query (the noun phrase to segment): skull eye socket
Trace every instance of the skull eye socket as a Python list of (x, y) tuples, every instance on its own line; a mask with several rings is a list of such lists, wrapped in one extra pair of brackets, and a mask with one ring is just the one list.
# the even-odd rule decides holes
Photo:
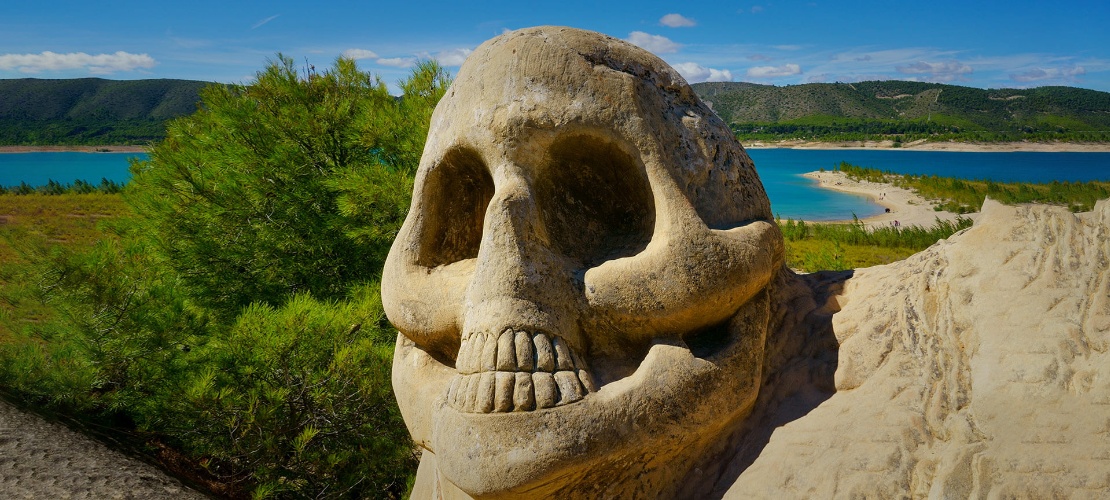
[(589, 267), (611, 259), (635, 255), (645, 248), (652, 236), (655, 219), (654, 199), (643, 168), (633, 157), (611, 141), (587, 135), (576, 135), (558, 139), (550, 148), (550, 163), (540, 173), (535, 186), (541, 217), (552, 247), (567, 256)]
[(426, 215), (421, 232), (418, 264), (433, 267), (476, 257), (480, 246), (485, 211), (494, 193), (494, 185), (487, 167), (478, 154), (468, 148), (454, 148), (447, 153), (438, 165), (428, 172), (421, 198), (427, 204)]

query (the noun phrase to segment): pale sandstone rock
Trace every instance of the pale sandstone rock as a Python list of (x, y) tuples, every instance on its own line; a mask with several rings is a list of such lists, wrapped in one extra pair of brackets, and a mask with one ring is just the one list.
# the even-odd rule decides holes
[(782, 239), (750, 159), (722, 121), (698, 99), (682, 78), (656, 56), (620, 40), (570, 28), (544, 27), (515, 31), (488, 41), (471, 54), (435, 113), (417, 177), (411, 211), (390, 253), (383, 275), (382, 298), (389, 318), (400, 331), (394, 363), (394, 385), (401, 411), (415, 440), (425, 451), (414, 496), (550, 496), (555, 498), (674, 495), (688, 473), (716, 447), (721, 435), (750, 412), (760, 382), (768, 311), (767, 286), (782, 267)]
[(782, 242), (751, 162), (726, 128), (661, 60), (618, 40), (572, 29), (545, 27), (512, 32), (483, 44), (468, 60), (436, 112), (417, 180), (412, 209), (388, 259), (382, 286), (386, 311), (399, 330), (393, 381), (401, 409), (415, 441), (425, 450), (412, 497), (690, 498), (931, 497), (1100, 497), (1110, 488), (1110, 271), (1110, 203), (1079, 216), (1058, 208), (986, 206), (976, 226), (898, 264), (849, 272), (797, 276), (781, 267)]
[(1105, 498), (1110, 492), (1110, 202), (1100, 201), (1092, 213), (1073, 214), (1060, 207), (1034, 206), (1007, 207), (989, 200), (977, 225), (899, 263), (858, 270), (828, 305), (835, 337), (839, 347), (834, 394), (803, 416), (775, 430), (749, 466), (739, 461), (730, 473), (740, 472), (725, 498), (875, 497), (986, 498)]

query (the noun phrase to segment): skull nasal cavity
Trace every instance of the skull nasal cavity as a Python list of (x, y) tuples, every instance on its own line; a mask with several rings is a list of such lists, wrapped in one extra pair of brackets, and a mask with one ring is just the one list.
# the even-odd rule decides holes
[(418, 256), (418, 264), (430, 267), (447, 264), (476, 257), (480, 245), (485, 212), (494, 192), (493, 182), (486, 166), (477, 153), (465, 148), (454, 148), (448, 152), (437, 166), (429, 170), (419, 202), (425, 204)]
[(540, 215), (553, 249), (587, 266), (592, 266), (611, 259), (634, 255), (644, 249), (652, 236), (655, 219), (655, 210), (652, 192), (641, 163), (611, 141), (587, 135), (574, 135), (557, 140), (550, 149), (550, 162), (540, 170), (535, 186)]

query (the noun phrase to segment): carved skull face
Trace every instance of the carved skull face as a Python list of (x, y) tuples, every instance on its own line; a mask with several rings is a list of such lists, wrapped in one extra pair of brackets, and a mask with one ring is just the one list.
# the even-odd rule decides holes
[(436, 455), (439, 476), (473, 495), (583, 491), (633, 478), (645, 491), (664, 491), (687, 470), (667, 464), (702, 449), (750, 409), (759, 383), (767, 313), (766, 286), (782, 264), (782, 242), (752, 163), (726, 127), (695, 95), (678, 74), (655, 56), (622, 41), (574, 29), (545, 27), (516, 31), (486, 42), (469, 57), (434, 114), (408, 217), (390, 253), (383, 276), (383, 299), (389, 319), (399, 330), (393, 382), (405, 420), (417, 442)]

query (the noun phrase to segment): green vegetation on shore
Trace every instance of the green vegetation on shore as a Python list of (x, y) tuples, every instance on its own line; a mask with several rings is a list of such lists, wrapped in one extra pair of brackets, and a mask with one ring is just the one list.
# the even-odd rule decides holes
[(976, 142), (1106, 142), (1110, 141), (1110, 93), (1069, 87), (1043, 87), (1031, 89), (982, 89), (934, 83), (899, 81), (870, 81), (854, 83), (816, 83), (780, 87), (747, 83), (701, 83), (692, 85), (701, 98), (710, 103), (742, 141), (798, 139), (828, 141), (893, 140), (896, 146), (918, 140)]
[[(786, 258), (788, 266), (801, 271), (842, 270), (885, 264), (901, 260), (972, 225), (971, 219), (957, 216), (954, 222), (937, 219), (931, 227), (905, 226), (868, 228), (856, 218), (850, 223), (809, 223), (790, 219), (778, 222), (786, 241)], [(834, 168), (854, 180), (890, 184), (911, 190), (932, 201), (936, 209), (962, 214), (978, 211), (987, 197), (1005, 204), (1038, 203), (1062, 205), (1074, 212), (1091, 210), (1096, 201), (1110, 198), (1110, 181), (1031, 183), (1001, 183), (988, 180), (970, 180), (933, 176), (896, 174), (843, 162)]]
[(382, 313), (377, 277), (387, 250), (407, 211), (413, 178), (432, 110), (449, 83), (445, 72), (433, 63), (420, 64), (402, 85), (404, 99), (393, 98), (380, 80), (342, 59), (324, 73), (297, 70), (291, 59), (281, 58), (264, 69), (249, 86), (210, 86), (203, 91), (204, 105), (197, 113), (171, 122), (165, 140), (153, 145), (149, 161), (132, 163), (132, 179), (121, 194), (45, 194), (63, 185), (20, 196), (0, 194), (0, 232), (6, 244), (0, 247), (0, 392), (125, 437), (155, 457), (175, 449), (162, 464), (223, 496), (343, 498), (395, 498), (404, 495), (418, 459), (393, 397), (390, 376), (395, 334)]
[(0, 195), (8, 194), (17, 195), (41, 194), (48, 195), (77, 194), (99, 193), (112, 194), (121, 192), (124, 185), (118, 182), (102, 178), (100, 182), (95, 184), (79, 179), (69, 184), (63, 183), (50, 179), (47, 184), (39, 186), (32, 186), (24, 182), (14, 186), (7, 187), (0, 185)]
[(858, 166), (843, 162), (835, 168), (854, 180), (886, 183), (912, 190), (926, 198), (934, 201), (936, 209), (962, 214), (978, 211), (987, 197), (1006, 204), (1037, 203), (1063, 205), (1075, 212), (1091, 210), (1097, 200), (1110, 198), (1110, 181), (1030, 183), (1026, 182), (1012, 183), (997, 182), (989, 180), (972, 180), (924, 175), (900, 174)]
[(778, 222), (786, 243), (786, 259), (788, 267), (806, 272), (813, 272), (821, 270), (844, 270), (886, 264), (904, 259), (972, 225), (971, 219), (959, 218), (954, 222), (937, 219), (932, 227), (910, 226), (867, 228), (858, 218), (847, 224), (831, 223), (810, 223), (790, 219)]

